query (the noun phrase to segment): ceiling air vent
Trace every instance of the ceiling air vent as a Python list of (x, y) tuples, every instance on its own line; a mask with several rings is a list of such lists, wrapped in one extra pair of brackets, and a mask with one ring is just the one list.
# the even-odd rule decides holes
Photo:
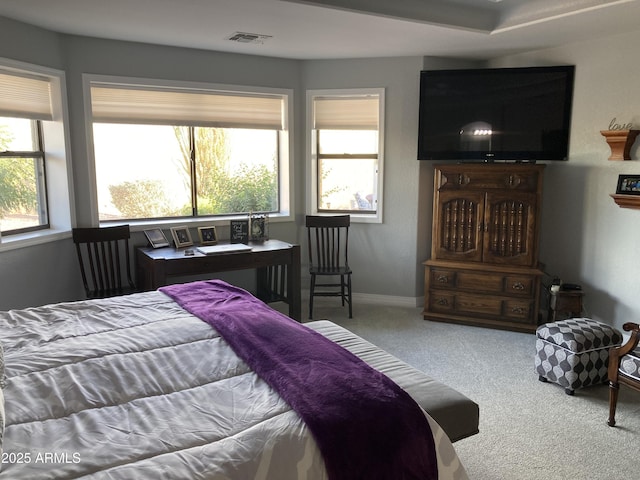
[(242, 32), (236, 32), (228, 38), (228, 40), (240, 43), (262, 44), (268, 39), (273, 37), (269, 35)]

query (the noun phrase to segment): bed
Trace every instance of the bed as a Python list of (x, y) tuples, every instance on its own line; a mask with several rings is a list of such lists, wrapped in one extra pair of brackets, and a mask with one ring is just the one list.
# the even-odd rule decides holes
[[(321, 441), (292, 406), (296, 401), (288, 401), (236, 354), (229, 341), (170, 292), (164, 290), (103, 299), (65, 303), (0, 313), (0, 336), (4, 354), (4, 416), (0, 479), (147, 479), (332, 479), (341, 476), (330, 472)], [(372, 367), (417, 402), (429, 428), (437, 466), (437, 479), (467, 479), (451, 442), (478, 432), (478, 406), (465, 396), (432, 379), (328, 320), (297, 324), (238, 288), (216, 280), (189, 284), (227, 295), (244, 295), (252, 311), (241, 315), (272, 316), (284, 325), (290, 323), (309, 332)], [(341, 423), (334, 428), (338, 439), (351, 427)], [(319, 395), (307, 386), (313, 400)], [(374, 458), (370, 465), (387, 460)], [(208, 309), (216, 315), (216, 305)]]

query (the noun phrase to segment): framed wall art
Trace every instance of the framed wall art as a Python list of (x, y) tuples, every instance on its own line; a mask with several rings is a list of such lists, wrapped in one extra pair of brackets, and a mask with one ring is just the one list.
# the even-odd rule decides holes
[(171, 230), (173, 239), (175, 243), (176, 248), (181, 248), (191, 246), (193, 245), (193, 243), (189, 230), (187, 226), (181, 226), (177, 227), (172, 227)]

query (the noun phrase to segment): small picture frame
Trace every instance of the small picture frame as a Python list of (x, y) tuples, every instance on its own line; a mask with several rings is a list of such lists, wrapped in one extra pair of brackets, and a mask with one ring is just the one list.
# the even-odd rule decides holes
[(635, 195), (640, 195), (640, 174), (636, 175), (627, 175), (623, 174), (619, 176), (616, 192), (616, 194)]
[(230, 243), (242, 243), (247, 244), (249, 240), (249, 220), (230, 220)]
[(180, 226), (178, 227), (172, 227), (171, 230), (172, 236), (175, 243), (175, 247), (178, 248), (188, 247), (193, 245), (192, 236), (191, 238), (190, 232), (187, 226)]
[(268, 239), (268, 215), (252, 215), (250, 219), (250, 240), (257, 242), (263, 242)]
[(158, 248), (165, 247), (169, 246), (169, 242), (165, 236), (162, 230), (158, 228), (154, 229), (144, 230), (144, 233), (148, 241), (152, 248)]
[(201, 246), (202, 245), (213, 245), (217, 244), (218, 238), (217, 240), (216, 227), (214, 226), (205, 226), (203, 227), (198, 227), (198, 233)]

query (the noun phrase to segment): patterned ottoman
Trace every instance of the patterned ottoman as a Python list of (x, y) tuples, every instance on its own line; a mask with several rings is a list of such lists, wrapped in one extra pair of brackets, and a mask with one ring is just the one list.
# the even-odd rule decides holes
[(607, 370), (610, 347), (620, 345), (622, 341), (622, 333), (606, 324), (587, 318), (572, 318), (542, 325), (536, 329), (536, 347), (535, 368), (541, 382), (552, 381), (564, 387), (567, 394), (573, 395), (575, 389), (601, 383), (607, 381)]

